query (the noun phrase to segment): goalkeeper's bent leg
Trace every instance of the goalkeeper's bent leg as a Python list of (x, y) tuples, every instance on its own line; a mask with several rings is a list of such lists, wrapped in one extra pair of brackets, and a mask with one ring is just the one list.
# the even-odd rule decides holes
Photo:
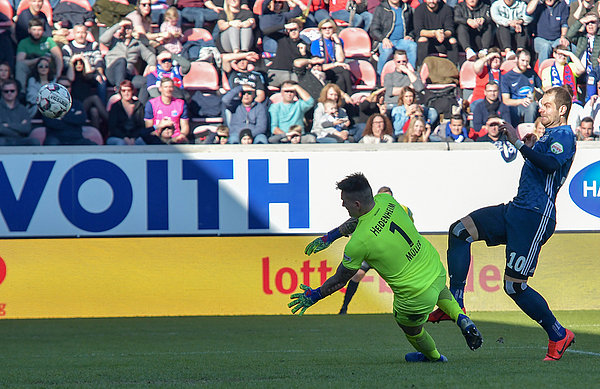
[(425, 355), (429, 360), (434, 361), (438, 360), (441, 356), (439, 352), (436, 348), (435, 342), (433, 339), (423, 327), (420, 333), (413, 336), (405, 333), (407, 339), (415, 349)]
[(447, 287), (443, 287), (445, 288), (440, 292), (437, 303), (437, 306), (443, 311), (455, 322), (457, 321), (459, 314), (464, 314), (464, 313), (452, 294)]

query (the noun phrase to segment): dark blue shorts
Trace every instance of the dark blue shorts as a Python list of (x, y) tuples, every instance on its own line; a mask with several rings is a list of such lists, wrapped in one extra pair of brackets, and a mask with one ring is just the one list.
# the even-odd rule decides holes
[(536, 267), (541, 246), (552, 236), (555, 228), (555, 221), (548, 217), (530, 210), (517, 207), (511, 203), (482, 208), (473, 212), (469, 215), (473, 220), (479, 233), (479, 240), (484, 240), (488, 246), (506, 245), (506, 261), (505, 274), (511, 277), (525, 280), (533, 275)]

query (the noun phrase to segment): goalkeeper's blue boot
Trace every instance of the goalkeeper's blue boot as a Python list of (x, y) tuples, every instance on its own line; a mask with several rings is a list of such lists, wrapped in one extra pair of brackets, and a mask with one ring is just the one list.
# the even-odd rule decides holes
[(412, 352), (405, 355), (405, 360), (408, 362), (448, 362), (448, 360), (445, 356), (441, 355), (439, 359), (432, 361), (427, 358), (423, 353), (419, 352)]
[(482, 336), (470, 318), (466, 315), (460, 314), (458, 317), (457, 324), (460, 328), (464, 337), (465, 337), (468, 346), (471, 350), (475, 350), (482, 346), (483, 341)]

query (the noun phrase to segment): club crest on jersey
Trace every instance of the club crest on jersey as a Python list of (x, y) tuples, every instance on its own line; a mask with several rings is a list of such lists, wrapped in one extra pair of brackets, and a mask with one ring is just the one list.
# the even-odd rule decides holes
[(562, 144), (558, 143), (560, 142), (554, 142), (550, 147), (551, 152), (555, 154), (560, 154), (564, 151), (563, 148)]

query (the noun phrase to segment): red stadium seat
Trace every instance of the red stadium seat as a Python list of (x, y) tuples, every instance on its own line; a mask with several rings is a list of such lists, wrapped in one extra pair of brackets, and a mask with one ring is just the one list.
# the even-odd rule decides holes
[(541, 74), (544, 69), (553, 65), (555, 61), (554, 58), (549, 58), (545, 60), (544, 60), (539, 67), (539, 69), (538, 73), (541, 77)]
[(227, 74), (222, 70), (221, 73), (221, 84), (223, 89), (227, 91), (228, 91), (232, 88), (231, 87), (228, 80)]
[(533, 123), (521, 123), (517, 125), (517, 130), (519, 138), (520, 139), (522, 139), (526, 134), (533, 133), (535, 129), (535, 124)]
[(339, 37), (344, 41), (344, 53), (347, 58), (370, 58), (371, 54), (371, 38), (365, 30), (358, 28), (349, 27), (340, 32)]
[(476, 75), (474, 69), (474, 62), (470, 61), (465, 61), (461, 67), (459, 75), (460, 89), (474, 89), (476, 81)]
[(373, 90), (376, 86), (377, 74), (370, 62), (363, 60), (355, 60), (349, 63), (351, 73), (361, 83), (353, 87), (354, 89), (359, 90)]
[(262, 8), (264, 1), (265, 0), (256, 0), (255, 2), (252, 10), (255, 15), (259, 16), (263, 14), (262, 12)]
[(45, 127), (35, 127), (30, 133), (29, 138), (33, 138), (39, 140), (41, 145), (43, 145), (46, 137), (46, 131)]
[(112, 107), (116, 102), (121, 100), (121, 95), (118, 93), (117, 93), (109, 97), (107, 104), (107, 111), (110, 111)]
[(516, 66), (517, 62), (516, 58), (512, 60), (508, 60), (502, 63), (500, 69), (502, 73), (502, 74), (506, 73), (511, 70)]
[(365, 98), (367, 97), (372, 93), (368, 92), (357, 92), (353, 94), (352, 94), (351, 98), (352, 98), (353, 103), (357, 105), (361, 103), (364, 99)]
[(380, 76), (380, 84), (383, 85), (384, 83), (384, 78), (386, 74), (393, 73), (395, 70), (395, 63), (393, 60), (389, 60), (384, 66), (382, 70), (382, 72)]
[(185, 41), (196, 41), (200, 40), (207, 41), (214, 39), (213, 38), (212, 34), (207, 30), (203, 28), (193, 28), (186, 30), (183, 35)]
[(281, 93), (278, 92), (270, 96), (269, 100), (270, 100), (272, 104), (276, 104), (282, 102), (283, 100)]
[(184, 77), (183, 81), (185, 89), (188, 90), (217, 91), (219, 88), (219, 80), (218, 73), (214, 66), (207, 62), (198, 61), (193, 63), (192, 61), (190, 70)]
[(0, 0), (0, 13), (4, 14), (8, 19), (12, 20), (12, 19), (14, 15), (14, 10), (12, 6), (8, 0)]
[(104, 141), (102, 136), (99, 130), (94, 127), (90, 126), (83, 126), (82, 129), (82, 136), (85, 138), (90, 140), (99, 145), (103, 145)]
[[(52, 25), (52, 21), (53, 13), (51, 6), (48, 0), (44, 0), (43, 3), (41, 11), (46, 17), (48, 21), (49, 24)], [(21, 1), (18, 6), (16, 13), (18, 15), (23, 11), (28, 8), (30, 4), (30, 0), (21, 0)]]
[(338, 19), (334, 19), (334, 21), (338, 27), (348, 27), (349, 25), (349, 23), (345, 21)]
[(319, 29), (315, 27), (310, 27), (312, 28), (306, 28), (302, 30), (300, 34), (303, 36), (307, 37), (309, 40), (313, 41), (319, 39), (321, 35)]

